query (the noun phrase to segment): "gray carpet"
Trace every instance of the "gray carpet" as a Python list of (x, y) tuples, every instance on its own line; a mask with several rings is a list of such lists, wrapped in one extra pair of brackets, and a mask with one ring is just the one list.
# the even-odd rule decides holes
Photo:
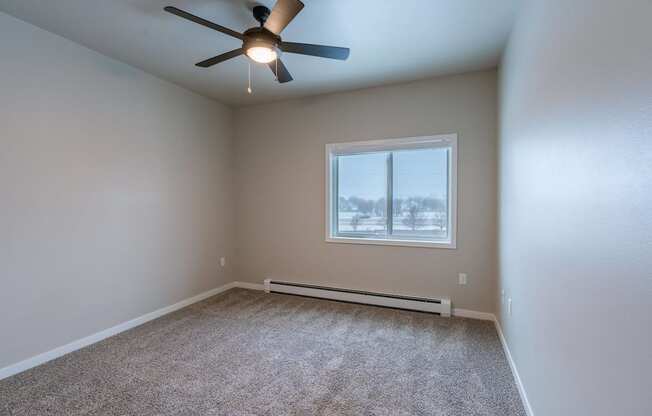
[(428, 314), (234, 289), (0, 382), (0, 415), (420, 415), (525, 415), (493, 323), (476, 320), (443, 318)]

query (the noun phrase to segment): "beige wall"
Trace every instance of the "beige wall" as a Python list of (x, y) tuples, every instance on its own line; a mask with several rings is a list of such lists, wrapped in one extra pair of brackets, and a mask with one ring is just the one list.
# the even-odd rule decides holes
[[(235, 112), (236, 144), (237, 273), (239, 280), (258, 282), (269, 277), (371, 290), (428, 296), (450, 296), (456, 307), (493, 312), (492, 294), (495, 289), (496, 149), (496, 71), (487, 71), (390, 86), (242, 108)], [(325, 143), (451, 133), (459, 133), (459, 197), (458, 250), (341, 244), (325, 243), (324, 148)], [(468, 272), (469, 286), (457, 286), (457, 272)]]
[(0, 82), (0, 368), (176, 302), (232, 280), (230, 268), (219, 269), (219, 256), (232, 258), (233, 216), (231, 193), (231, 111), (224, 106), (198, 96), (49, 33), (0, 13)]
[(530, 0), (515, 28), (501, 70), (500, 207), (500, 286), (514, 302), (511, 317), (502, 305), (500, 319), (535, 415), (576, 416), (651, 415), (652, 333), (652, 69), (652, 3), (648, 0)]

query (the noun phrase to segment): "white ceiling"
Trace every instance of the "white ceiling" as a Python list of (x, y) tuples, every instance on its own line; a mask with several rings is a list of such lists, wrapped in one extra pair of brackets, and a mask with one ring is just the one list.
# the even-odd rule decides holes
[(231, 105), (244, 105), (286, 98), (353, 89), (412, 80), (438, 75), (484, 69), (496, 66), (512, 25), (519, 0), (303, 0), (306, 6), (282, 34), (283, 39), (289, 41), (351, 47), (350, 60), (340, 61), (284, 53), (282, 58), (295, 79), (288, 84), (277, 84), (270, 69), (260, 63), (253, 67), (253, 95), (247, 94), (247, 58), (241, 56), (208, 69), (196, 68), (194, 64), (206, 58), (240, 47), (238, 40), (164, 12), (162, 7), (172, 5), (238, 31), (257, 25), (250, 11), (254, 4), (260, 3), (272, 8), (274, 0), (118, 0), (0, 0), (0, 10), (28, 22), (199, 93)]

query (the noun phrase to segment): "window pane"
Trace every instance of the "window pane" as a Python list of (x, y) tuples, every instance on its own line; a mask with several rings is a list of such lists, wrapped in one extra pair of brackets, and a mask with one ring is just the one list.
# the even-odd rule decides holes
[(386, 235), (386, 229), (387, 158), (388, 152), (373, 153), (337, 156), (338, 170), (337, 190), (338, 212), (337, 232), (345, 234)]
[(448, 149), (438, 149), (401, 150), (393, 152), (393, 235), (404, 238), (444, 240), (448, 239)]

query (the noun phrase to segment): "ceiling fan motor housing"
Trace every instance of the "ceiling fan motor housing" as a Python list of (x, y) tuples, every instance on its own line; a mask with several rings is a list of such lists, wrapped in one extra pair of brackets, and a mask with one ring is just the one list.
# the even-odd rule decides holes
[(253, 47), (263, 47), (275, 50), (278, 55), (280, 55), (280, 50), (278, 46), (281, 42), (281, 38), (263, 27), (258, 28), (253, 28), (249, 29), (243, 33), (245, 38), (243, 42), (243, 48), (245, 51)]

